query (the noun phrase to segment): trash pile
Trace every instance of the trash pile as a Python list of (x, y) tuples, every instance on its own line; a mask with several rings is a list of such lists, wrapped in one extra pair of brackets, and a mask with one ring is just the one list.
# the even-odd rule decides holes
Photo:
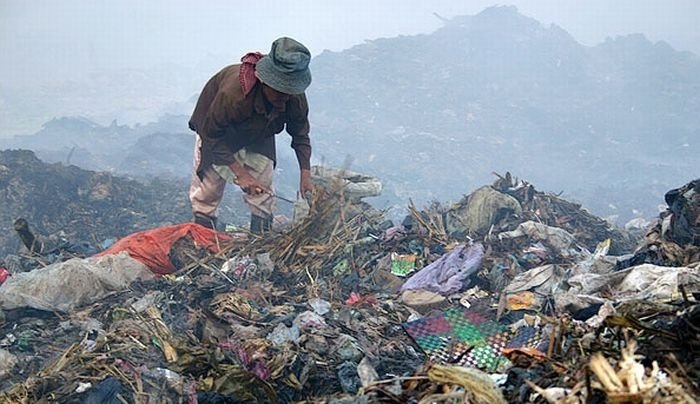
[[(105, 248), (113, 240), (144, 229), (178, 223), (191, 219), (191, 208), (186, 192), (189, 182), (154, 178), (145, 182), (122, 177), (105, 172), (97, 172), (60, 164), (49, 164), (42, 161), (30, 150), (0, 150), (0, 237), (0, 261), (8, 254), (14, 254), (20, 244), (12, 225), (21, 217), (27, 221), (31, 230), (41, 236), (43, 263), (59, 261), (70, 256), (90, 254)], [(235, 214), (227, 209), (222, 214), (222, 220), (231, 223), (247, 221), (250, 214)], [(228, 193), (225, 202), (234, 208), (244, 209), (244, 204), (236, 193)]]
[(96, 247), (105, 240), (126, 235), (145, 228), (186, 221), (191, 215), (187, 195), (183, 191), (186, 185), (155, 179), (147, 184), (112, 175), (106, 172), (96, 172), (59, 164), (47, 164), (38, 159), (34, 153), (28, 150), (1, 150), (0, 156), (0, 219), (4, 231), (0, 233), (0, 258), (15, 251), (18, 239), (12, 230), (12, 225), (18, 217), (24, 217), (29, 223), (31, 228), (47, 238), (45, 252), (62, 247), (68, 247), (71, 243), (86, 242)]
[(190, 223), (131, 234), (97, 256), (71, 259), (25, 273), (9, 274), (0, 289), (0, 402), (183, 402), (194, 403), (287, 402), (349, 403), (519, 402), (694, 402), (699, 390), (700, 270), (700, 179), (665, 195), (670, 208), (641, 241), (560, 197), (537, 191), (535, 187), (508, 174), (453, 204), (433, 204), (421, 210), (412, 205), (403, 223), (395, 224), (360, 199), (367, 187), (354, 192), (349, 184), (368, 182), (374, 193), (382, 188), (371, 177), (334, 175), (338, 180), (325, 182), (314, 195), (306, 214), (295, 217), (295, 223), (262, 236), (239, 232), (220, 233)]

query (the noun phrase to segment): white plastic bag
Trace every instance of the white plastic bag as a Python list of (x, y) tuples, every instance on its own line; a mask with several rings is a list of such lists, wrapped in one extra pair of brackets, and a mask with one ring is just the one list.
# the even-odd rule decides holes
[(77, 307), (93, 303), (110, 292), (124, 289), (136, 279), (150, 279), (154, 277), (151, 271), (143, 264), (124, 253), (119, 254), (85, 259), (75, 258), (67, 261), (50, 265), (44, 268), (14, 275), (0, 286), (0, 308), (7, 310), (22, 308), (32, 308), (50, 311), (70, 312)]

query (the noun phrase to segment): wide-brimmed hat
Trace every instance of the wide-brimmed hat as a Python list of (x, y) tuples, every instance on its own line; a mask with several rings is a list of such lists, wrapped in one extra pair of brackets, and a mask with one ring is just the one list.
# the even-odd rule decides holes
[(311, 83), (311, 74), (308, 67), (310, 60), (310, 52), (305, 46), (293, 39), (286, 37), (282, 37), (273, 42), (271, 48), (270, 53), (259, 60), (256, 65), (256, 73), (260, 80), (272, 88), (280, 92), (291, 95), (295, 95), (302, 94)]

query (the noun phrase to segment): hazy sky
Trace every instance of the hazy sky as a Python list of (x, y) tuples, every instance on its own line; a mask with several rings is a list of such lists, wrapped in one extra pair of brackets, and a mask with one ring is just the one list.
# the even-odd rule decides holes
[[(106, 125), (115, 120), (128, 124), (151, 122), (164, 113), (187, 114), (192, 109), (188, 102), (200, 91), (203, 84), (219, 68), (238, 61), (243, 53), (254, 50), (268, 51), (272, 41), (281, 36), (291, 36), (306, 44), (315, 56), (325, 49), (339, 51), (371, 39), (432, 32), (444, 24), (434, 14), (447, 18), (478, 13), (487, 7), (499, 4), (491, 0), (358, 0), (347, 1), (319, 0), (278, 1), (203, 0), (0, 0), (0, 139), (23, 133), (33, 133), (53, 117), (80, 115)], [(700, 15), (700, 0), (510, 0), (523, 13), (546, 25), (556, 23), (585, 45), (595, 45), (609, 36), (643, 32), (651, 41), (665, 40), (678, 50), (690, 50), (700, 55), (700, 31), (696, 28)]]
[[(266, 50), (275, 38), (285, 34), (304, 42), (315, 55), (324, 49), (341, 50), (369, 39), (429, 32), (442, 25), (433, 12), (449, 18), (457, 15), (474, 14), (495, 3), (487, 0), (365, 0), (241, 1), (143, 0), (111, 1), (89, 0), (0, 0), (0, 84), (33, 76), (43, 79), (68, 75), (78, 76), (91, 69), (107, 67), (143, 67), (170, 63), (193, 65), (208, 55), (230, 55), (234, 61), (244, 52), (253, 49)], [(515, 4), (521, 12), (546, 24), (553, 22), (561, 26), (586, 45), (594, 45), (609, 36), (641, 32), (653, 40), (665, 40), (678, 49), (700, 53), (700, 32), (697, 25), (700, 15), (700, 0), (512, 0), (503, 4)]]

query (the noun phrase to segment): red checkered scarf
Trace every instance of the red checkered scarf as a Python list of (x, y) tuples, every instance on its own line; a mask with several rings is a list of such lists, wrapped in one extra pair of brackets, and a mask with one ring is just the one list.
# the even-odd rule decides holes
[(257, 79), (255, 75), (255, 65), (264, 55), (259, 52), (250, 52), (243, 56), (241, 59), (242, 64), (240, 68), (239, 78), (241, 86), (244, 96), (248, 95), (256, 83)]

